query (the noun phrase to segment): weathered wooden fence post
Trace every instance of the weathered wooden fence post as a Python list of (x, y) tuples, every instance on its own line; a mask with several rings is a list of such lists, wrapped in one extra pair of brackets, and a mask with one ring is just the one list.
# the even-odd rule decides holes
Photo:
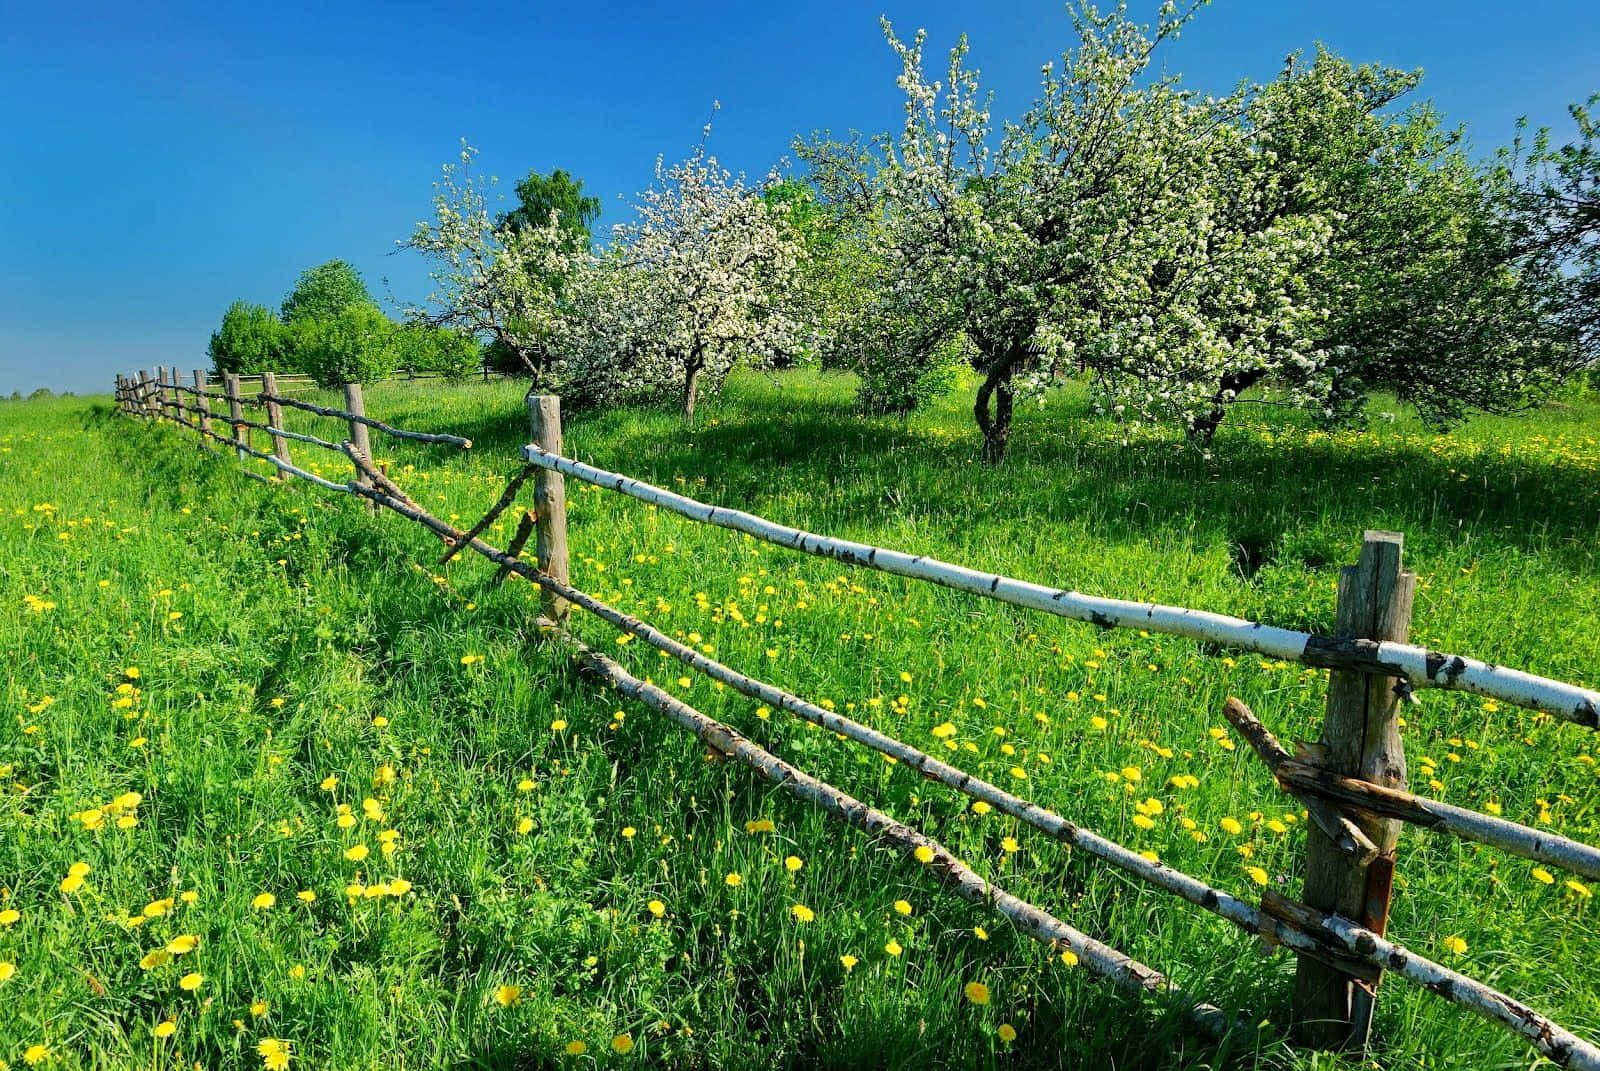
[[(276, 374), (264, 371), (261, 375), (261, 392), (267, 398), (266, 405), (269, 427), (277, 429), (283, 429), (283, 408), (277, 400)], [(284, 463), (291, 463), (287, 439), (274, 432), (271, 436), (274, 456)], [(276, 474), (279, 479), (288, 480), (288, 475), (281, 470)]]
[(138, 373), (138, 385), (135, 400), (136, 415), (147, 418), (151, 415), (149, 395), (150, 389), (150, 374), (141, 368)]
[[(565, 505), (564, 477), (559, 473), (541, 468), (535, 475), (536, 554), (538, 571), (565, 584), (570, 580)], [(559, 396), (551, 395), (529, 395), (527, 401), (533, 442), (547, 452), (558, 455), (562, 454), (562, 440)], [(568, 602), (546, 590), (541, 592), (541, 605), (544, 616), (559, 624), (564, 624), (570, 609)]]
[[(1399, 694), (1391, 677), (1337, 669), (1330, 674), (1325, 721), (1321, 740), (1322, 764), (1331, 771), (1390, 787), (1405, 788), (1406, 764), (1398, 724)], [(1379, 849), (1379, 855), (1366, 865), (1341, 853), (1322, 831), (1309, 825), (1304, 903), (1320, 910), (1345, 916), (1382, 935), (1386, 928), (1400, 822), (1352, 813), (1352, 818)], [(1415, 588), (1415, 574), (1401, 570), (1403, 536), (1398, 533), (1367, 531), (1357, 566), (1343, 568), (1339, 581), (1335, 634), (1337, 638), (1407, 642)], [(1320, 1048), (1363, 1048), (1367, 1043), (1378, 981), (1360, 981), (1327, 964), (1302, 956), (1298, 963), (1291, 1008), (1299, 1041)]]
[(243, 414), (239, 377), (236, 373), (226, 373), (224, 377), (224, 388), (229, 408), (230, 434), (235, 444), (237, 460), (243, 461), (247, 456), (245, 448), (249, 441), (249, 429), (242, 426)]
[[(369, 430), (368, 425), (352, 418), (348, 423), (350, 440), (352, 446), (362, 458), (370, 464), (372, 459)], [(365, 417), (363, 390), (361, 383), (346, 383), (343, 388), (345, 408), (353, 417)], [(370, 487), (371, 481), (357, 466), (356, 479), (359, 485)], [(367, 512), (374, 513), (379, 509), (377, 503), (368, 499), (363, 499)]]
[(167, 419), (176, 425), (183, 419), (179, 410), (180, 400), (180, 393), (178, 389), (178, 371), (175, 366), (164, 366), (162, 370), (163, 380), (162, 399)]
[(201, 411), (196, 414), (200, 447), (215, 454), (214, 448), (210, 445), (210, 437), (212, 433), (210, 399), (206, 397), (206, 372), (197, 368), (192, 375), (196, 406)]
[(123, 376), (117, 373), (114, 378), (114, 406), (120, 412), (124, 411), (123, 382)]

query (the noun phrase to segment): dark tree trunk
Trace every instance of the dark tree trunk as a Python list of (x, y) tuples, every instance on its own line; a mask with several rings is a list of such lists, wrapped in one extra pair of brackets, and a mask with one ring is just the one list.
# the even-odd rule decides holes
[(1189, 431), (1189, 440), (1208, 446), (1226, 415), (1226, 407), (1242, 392), (1262, 380), (1267, 373), (1263, 368), (1236, 373), (1230, 373), (1224, 376), (1212, 398), (1212, 408), (1192, 425)]
[(687, 366), (684, 390), (684, 419), (685, 423), (692, 426), (694, 422), (698, 380), (701, 372), (701, 363), (697, 360), (692, 360)]
[(1011, 381), (1015, 368), (1015, 351), (1004, 353), (990, 363), (987, 376), (978, 391), (974, 407), (974, 415), (984, 438), (983, 457), (988, 464), (999, 465), (1004, 459), (1011, 429), (1013, 406), (1013, 395)]

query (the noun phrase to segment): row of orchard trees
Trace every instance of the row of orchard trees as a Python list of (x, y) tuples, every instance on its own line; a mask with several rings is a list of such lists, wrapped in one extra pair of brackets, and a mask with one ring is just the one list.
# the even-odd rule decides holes
[(277, 312), (265, 306), (237, 300), (226, 311), (219, 329), (212, 334), (208, 350), (216, 372), (258, 373), (263, 371), (306, 373), (325, 385), (381, 379), (399, 367), (461, 375), (477, 367), (479, 346), (473, 338), (416, 321), (397, 323), (384, 314), (371, 296), (357, 271), (344, 260), (332, 260), (303, 272)]
[(1155, 56), (1194, 14), (1167, 2), (1152, 25), (1074, 4), (1071, 47), (1042, 71), (1038, 96), (1018, 118), (997, 124), (961, 41), (938, 80), (925, 71), (922, 34), (906, 42), (884, 22), (906, 108), (900, 129), (873, 137), (816, 135), (795, 142), (805, 176), (747, 185), (700, 146), (681, 164), (656, 163), (655, 182), (601, 250), (588, 240), (596, 206), (575, 191), (520, 190), (522, 209), (497, 217), (468, 145), (437, 184), (433, 215), (403, 244), (431, 259), (436, 290), (412, 319), (491, 341), (491, 351), (547, 388), (596, 405), (675, 395), (692, 421), (697, 399), (740, 362), (769, 366), (808, 360), (859, 373), (864, 408), (905, 412), (949, 387), (963, 362), (981, 372), (972, 407), (990, 461), (1004, 457), (1017, 401), (1038, 396), (1068, 373), (1087, 374), (1099, 407), (1125, 423), (1168, 422), (1207, 442), (1237, 400), (1263, 388), (1333, 424), (1358, 422), (1370, 392), (1389, 390), (1438, 425), (1474, 410), (1512, 411), (1598, 358), (1595, 326), (1600, 267), (1595, 124), (1577, 107), (1580, 142), (1555, 150), (1542, 135), (1481, 164), (1429, 106), (1407, 102), (1420, 76), (1378, 65), (1356, 66), (1325, 51), (1289, 58), (1278, 78), (1219, 97), (1200, 95), (1160, 72)]

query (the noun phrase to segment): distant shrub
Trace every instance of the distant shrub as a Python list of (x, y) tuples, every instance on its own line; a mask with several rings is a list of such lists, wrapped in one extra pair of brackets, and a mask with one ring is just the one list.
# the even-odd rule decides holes
[(289, 371), (288, 360), (289, 341), (287, 328), (269, 308), (240, 300), (229, 306), (218, 331), (212, 334), (208, 348), (215, 372), (253, 374), (267, 371)]
[(319, 385), (328, 386), (381, 379), (391, 375), (398, 365), (397, 328), (374, 304), (349, 305), (331, 317), (300, 319), (288, 326), (292, 367), (313, 377)]
[(438, 373), (454, 378), (468, 376), (479, 366), (480, 348), (476, 339), (460, 332), (419, 322), (397, 325), (393, 330), (396, 355), (395, 367)]

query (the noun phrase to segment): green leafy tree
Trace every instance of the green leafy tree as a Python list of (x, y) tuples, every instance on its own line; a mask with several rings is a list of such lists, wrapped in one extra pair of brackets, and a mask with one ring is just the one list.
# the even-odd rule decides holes
[(1506, 168), (1515, 175), (1515, 187), (1510, 202), (1519, 226), (1519, 249), (1527, 260), (1556, 276), (1551, 313), (1562, 331), (1568, 359), (1566, 372), (1589, 368), (1600, 386), (1600, 93), (1582, 103), (1568, 107), (1576, 128), (1575, 139), (1555, 146), (1549, 128), (1540, 128), (1529, 145), (1524, 145), (1524, 122)]
[(517, 232), (529, 231), (547, 225), (554, 213), (560, 226), (587, 247), (592, 243), (592, 226), (599, 218), (602, 206), (599, 198), (582, 194), (583, 182), (559, 168), (547, 176), (533, 170), (516, 184), (515, 191), (519, 201), (518, 206), (500, 217), (499, 224)]
[(480, 348), (476, 340), (469, 335), (421, 322), (408, 322), (394, 327), (395, 367), (440, 373), (455, 379), (470, 374), (479, 363)]
[(401, 330), (372, 303), (350, 304), (331, 316), (301, 318), (288, 325), (295, 368), (311, 375), (320, 386), (333, 386), (353, 382), (368, 382), (390, 376), (399, 363)]
[(269, 308), (240, 300), (231, 304), (225, 313), (219, 330), (211, 335), (208, 350), (215, 372), (252, 374), (266, 371), (289, 371), (289, 341), (284, 324)]
[(328, 319), (336, 316), (349, 306), (361, 304), (373, 305), (374, 301), (357, 271), (344, 260), (335, 259), (303, 271), (282, 304), (281, 317), (286, 323), (293, 324), (303, 319)]

